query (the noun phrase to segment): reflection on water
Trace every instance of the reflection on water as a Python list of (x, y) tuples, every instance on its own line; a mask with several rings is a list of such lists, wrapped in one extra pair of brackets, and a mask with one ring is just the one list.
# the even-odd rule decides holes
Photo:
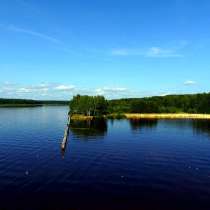
[[(169, 126), (177, 126), (175, 127), (185, 128), (192, 127), (195, 132), (200, 133), (206, 133), (210, 135), (210, 121), (208, 120), (168, 120), (148, 119), (129, 119), (128, 121), (132, 130), (135, 131), (141, 130), (143, 128), (147, 128), (151, 129), (157, 127), (159, 121), (166, 122), (171, 122), (167, 125)], [(107, 120), (103, 118), (99, 118), (99, 119), (80, 121), (76, 120), (71, 120), (70, 129), (73, 135), (79, 137), (84, 140), (85, 139), (89, 140), (89, 137), (95, 137), (91, 139), (99, 139), (107, 134), (108, 127), (107, 124), (109, 121), (112, 125), (116, 120)]]
[(72, 134), (83, 139), (87, 139), (88, 141), (88, 137), (94, 137), (94, 139), (97, 139), (97, 137), (102, 137), (106, 135), (107, 131), (107, 121), (103, 118), (97, 118), (97, 119), (81, 121), (71, 120), (70, 127), (70, 131), (71, 129)]
[[(66, 149), (67, 151), (68, 145), (68, 140), (71, 140), (69, 139), (67, 139), (67, 143), (66, 141), (65, 147), (61, 147), (61, 155), (64, 160)], [(68, 133), (68, 138), (69, 138), (69, 134)]]
[[(210, 195), (210, 121), (200, 120), (124, 120), (115, 120), (71, 121), (69, 137), (66, 147), (65, 159), (61, 159), (60, 150), (60, 145), (66, 125), (66, 118), (69, 108), (65, 107), (48, 107), (12, 109), (0, 109), (0, 209), (28, 209), (32, 210), (43, 209), (48, 210), (57, 209), (61, 210), (72, 209), (98, 209), (102, 210), (113, 209), (133, 210), (146, 209), (176, 210), (185, 209), (210, 209), (209, 199)], [(87, 141), (95, 139), (98, 141)]]
[(130, 119), (129, 121), (131, 129), (134, 131), (139, 130), (144, 127), (148, 128), (152, 128), (157, 126), (158, 120), (156, 119)]
[(70, 146), (68, 142), (69, 141), (71, 140), (72, 136), (70, 135), (75, 135), (76, 138), (82, 140), (95, 140), (100, 139), (107, 134), (107, 120), (103, 118), (95, 118), (97, 119), (89, 120), (71, 120), (70, 122), (70, 126), (69, 126), (71, 133), (68, 132), (67, 139), (68, 141), (66, 141), (65, 147), (61, 148), (61, 154), (63, 159), (68, 146)]
[(199, 133), (197, 134), (205, 133), (209, 135), (210, 135), (210, 120), (196, 120), (192, 121), (192, 126), (195, 132)]

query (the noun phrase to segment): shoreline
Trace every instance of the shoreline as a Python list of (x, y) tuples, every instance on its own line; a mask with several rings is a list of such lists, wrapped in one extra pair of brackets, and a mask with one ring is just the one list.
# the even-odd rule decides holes
[(40, 107), (43, 105), (39, 104), (0, 104), (0, 108), (28, 108), (33, 107), (31, 108), (36, 107)]
[(68, 105), (58, 104), (0, 104), (0, 108), (32, 108), (39, 107), (52, 106), (50, 107), (55, 106), (66, 106)]
[[(210, 114), (197, 114), (181, 113), (175, 114), (177, 113), (124, 113), (120, 114), (111, 114), (105, 115), (102, 117), (109, 119), (206, 119), (210, 120)], [(95, 117), (94, 116), (76, 115), (72, 115), (71, 118), (73, 120), (91, 120)]]

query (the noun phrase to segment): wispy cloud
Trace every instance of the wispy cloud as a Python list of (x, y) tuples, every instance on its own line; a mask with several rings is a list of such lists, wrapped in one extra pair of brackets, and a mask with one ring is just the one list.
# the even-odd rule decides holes
[(184, 85), (189, 86), (196, 85), (197, 83), (197, 82), (192, 80), (188, 80), (184, 82)]
[(188, 42), (186, 41), (181, 41), (177, 43), (177, 45), (176, 47), (174, 43), (172, 47), (166, 47), (154, 46), (146, 48), (122, 48), (112, 49), (110, 53), (113, 56), (139, 56), (151, 58), (164, 58), (179, 57), (183, 57), (183, 53), (182, 55), (180, 52), (183, 48), (187, 46)]
[(76, 89), (75, 88), (75, 86), (71, 85), (59, 85), (57, 86), (53, 89), (60, 91), (68, 91)]
[(121, 87), (105, 87), (101, 88), (94, 89), (96, 90), (93, 93), (97, 95), (104, 95), (104, 96), (113, 98), (114, 97), (121, 97), (127, 94), (128, 94), (129, 90), (127, 88)]
[(42, 83), (35, 85), (29, 85), (13, 84), (8, 82), (4, 82), (6, 83), (0, 84), (0, 97), (4, 97), (23, 98), (42, 99), (42, 96), (45, 100), (46, 98), (51, 99), (64, 99), (68, 98), (72, 95), (76, 93), (74, 91), (75, 87), (76, 86), (63, 84), (53, 83)]
[(161, 97), (169, 95), (170, 95), (174, 94), (170, 92), (159, 92), (161, 93), (157, 94), (157, 96), (161, 96)]
[(177, 57), (182, 57), (184, 56), (176, 52), (176, 50), (170, 49), (165, 49), (158, 47), (152, 47), (148, 49), (145, 55), (147, 57), (157, 57), (161, 58), (162, 56), (162, 58)]
[[(38, 99), (61, 100), (69, 100), (72, 96), (77, 94), (86, 95), (104, 95), (107, 99), (128, 98), (133, 98), (153, 96), (162, 96), (174, 93), (174, 94), (179, 92), (173, 91), (157, 91), (135, 90), (131, 89), (121, 86), (107, 86), (95, 88), (91, 88), (79, 87), (69, 84), (55, 83), (43, 83), (32, 85), (18, 84), (14, 84), (7, 82), (0, 84), (0, 98), (19, 98)], [(191, 85), (193, 83), (188, 81)]]
[(74, 95), (78, 94), (85, 95), (83, 94), (94, 95), (103, 95), (108, 98), (118, 98), (125, 97), (131, 94), (130, 90), (124, 87), (109, 86), (96, 88), (87, 88), (77, 87), (73, 85), (69, 84), (53, 83), (42, 83), (34, 85), (14, 84), (7, 82), (0, 84), (0, 98), (3, 97), (21, 98), (42, 99), (69, 99)]
[[(54, 86), (53, 84), (41, 83), (42, 84), (34, 85), (19, 85), (17, 84), (12, 86), (12, 90), (15, 92), (20, 93), (37, 93), (37, 94), (39, 93), (46, 92), (50, 91), (53, 87)], [(11, 85), (6, 85), (9, 86)]]
[(61, 43), (63, 42), (58, 39), (51, 36), (47, 35), (43, 33), (38, 32), (23, 28), (17, 27), (13, 25), (9, 25), (8, 27), (7, 25), (7, 29), (14, 32), (27, 34), (28, 35), (40, 38), (57, 44), (63, 44)]
[(24, 28), (19, 27), (11, 24), (12, 25), (6, 25), (0, 24), (0, 29), (6, 30), (10, 31), (14, 33), (20, 33), (25, 34), (33, 38), (33, 37), (44, 40), (53, 44), (54, 44), (55, 49), (61, 50), (62, 51), (68, 54), (71, 54), (79, 56), (83, 56), (83, 53), (79, 52), (76, 51), (70, 48), (68, 48), (64, 42), (52, 36), (46, 35), (45, 33), (41, 33), (36, 31)]

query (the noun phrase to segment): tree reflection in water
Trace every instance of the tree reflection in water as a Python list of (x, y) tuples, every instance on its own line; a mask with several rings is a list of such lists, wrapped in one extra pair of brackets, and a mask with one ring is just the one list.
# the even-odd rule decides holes
[(205, 133), (209, 135), (210, 137), (210, 120), (193, 120), (192, 123), (193, 129), (196, 133), (200, 134), (201, 133)]
[(80, 121), (76, 120), (71, 120), (70, 127), (72, 134), (78, 137), (83, 140), (96, 139), (100, 138), (106, 135), (107, 131), (107, 123), (106, 119), (102, 118), (95, 118), (97, 119), (89, 120)]
[[(89, 120), (71, 120), (70, 125), (70, 129), (69, 138), (73, 137), (71, 135), (77, 136), (76, 137), (77, 139), (82, 140), (95, 140), (100, 139), (107, 134), (107, 123), (106, 119), (102, 118), (95, 118), (97, 119)], [(61, 154), (64, 159), (65, 152), (68, 144), (68, 141), (64, 149), (61, 149)]]
[(152, 128), (157, 126), (158, 120), (156, 119), (129, 119), (131, 129), (134, 131), (137, 131), (141, 129), (142, 128)]

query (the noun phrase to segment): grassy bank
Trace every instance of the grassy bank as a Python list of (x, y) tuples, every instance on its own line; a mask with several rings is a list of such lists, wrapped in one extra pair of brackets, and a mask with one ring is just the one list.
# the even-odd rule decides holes
[[(210, 114), (197, 114), (179, 113), (181, 114), (167, 113), (162, 114), (155, 113), (149, 114), (141, 113), (143, 114), (138, 113), (134, 114), (130, 113), (127, 113), (123, 114), (114, 114), (104, 115), (105, 118), (110, 119), (209, 119), (210, 121)], [(91, 116), (78, 115), (74, 115), (70, 118), (73, 120), (91, 120), (95, 117)]]

